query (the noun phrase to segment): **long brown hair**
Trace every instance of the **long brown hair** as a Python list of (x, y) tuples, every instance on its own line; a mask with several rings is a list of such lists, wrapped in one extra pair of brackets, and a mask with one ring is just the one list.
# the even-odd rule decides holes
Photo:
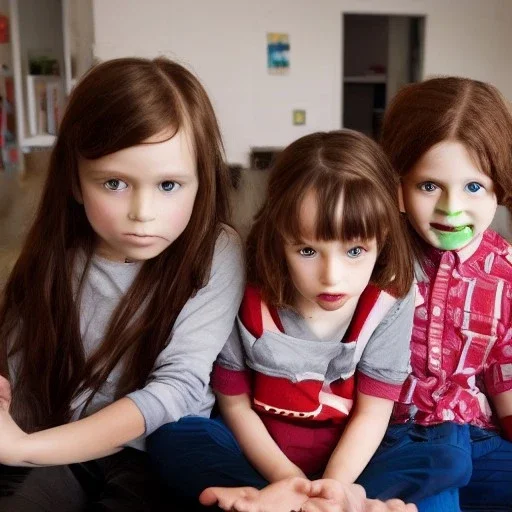
[(422, 82), (410, 84), (399, 90), (386, 110), (383, 122), (381, 136), (381, 144), (398, 174), (402, 177), (409, 172), (424, 154), (437, 144), (444, 141), (451, 140), (462, 143), (473, 157), (481, 170), (493, 180), (499, 204), (505, 205), (512, 213), (512, 117), (509, 105), (498, 90), (490, 84), (466, 78), (454, 77), (436, 77)]
[[(372, 276), (372, 282), (379, 286), (392, 288), (399, 297), (405, 295), (411, 286), (413, 277), (413, 266), (409, 243), (404, 225), (399, 216), (398, 199), (398, 179), (380, 147), (369, 138), (355, 131), (344, 130), (329, 132), (319, 132), (302, 137), (287, 147), (278, 157), (271, 171), (267, 198), (255, 221), (247, 241), (248, 280), (261, 289), (263, 297), (270, 304), (283, 307), (292, 306), (294, 290), (288, 271), (284, 251), (285, 240), (302, 240), (299, 212), (303, 199), (310, 190), (316, 193), (318, 211), (315, 238), (322, 240), (367, 240), (376, 238), (379, 254)], [(343, 197), (341, 221), (336, 207)]]
[[(51, 157), (48, 174), (38, 212), (18, 260), (8, 280), (0, 307), (1, 373), (8, 374), (8, 356), (16, 359), (15, 387), (11, 412), (20, 425), (29, 431), (51, 427), (70, 421), (70, 403), (81, 391), (91, 389), (96, 392), (116, 365), (122, 360), (131, 362), (124, 365), (117, 390), (117, 398), (144, 385), (156, 358), (168, 341), (173, 324), (187, 300), (206, 284), (209, 275), (215, 242), (222, 222), (227, 222), (229, 215), (227, 197), (229, 181), (218, 124), (206, 92), (196, 78), (181, 65), (163, 58), (153, 60), (126, 58), (105, 62), (93, 68), (77, 85), (70, 98)], [(170, 128), (176, 133), (184, 125), (191, 131), (197, 163), (199, 186), (191, 218), (185, 231), (172, 245), (155, 258), (144, 262), (136, 279), (113, 313), (103, 341), (95, 353), (86, 362), (80, 335), (78, 298), (73, 289), (73, 270), (79, 254), (86, 254), (85, 274), (94, 250), (95, 235), (86, 217), (83, 206), (76, 201), (73, 193), (78, 185), (78, 158), (95, 159), (138, 144)]]

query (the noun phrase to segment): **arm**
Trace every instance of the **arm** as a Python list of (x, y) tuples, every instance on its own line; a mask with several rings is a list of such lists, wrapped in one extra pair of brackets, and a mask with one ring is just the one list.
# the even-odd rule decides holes
[(378, 447), (384, 435), (392, 412), (394, 401), (398, 399), (402, 385), (408, 374), (410, 350), (410, 338), (412, 329), (414, 310), (414, 286), (406, 297), (396, 302), (375, 330), (365, 348), (357, 367), (357, 392), (354, 409), (342, 436), (330, 459), (324, 474), (324, 478), (333, 478), (345, 483), (353, 483), (368, 463)]
[(510, 390), (491, 397), (491, 399), (495, 407), (503, 432), (503, 437), (509, 441), (512, 441), (512, 390)]
[(115, 453), (121, 449), (122, 445), (144, 433), (144, 418), (136, 406), (131, 400), (124, 398), (117, 401), (91, 416), (75, 422), (31, 434), (24, 433), (16, 424), (8, 412), (10, 401), (10, 386), (5, 378), (0, 377), (0, 439), (0, 462), (7, 465), (24, 466), (34, 466), (64, 464), (84, 461)]
[[(188, 301), (175, 322), (171, 341), (157, 358), (152, 372), (145, 387), (132, 393), (89, 416), (76, 422), (28, 435), (17, 428), (6, 410), (0, 412), (0, 463), (16, 465), (49, 465), (75, 463), (109, 455), (118, 451), (127, 443), (143, 435), (148, 435), (165, 423), (175, 421), (188, 414), (194, 414), (206, 401), (212, 365), (231, 331), (243, 291), (243, 262), (239, 237), (232, 231), (218, 236), (210, 279), (206, 285)], [(9, 425), (10, 436), (4, 435), (3, 425)]]
[(217, 393), (218, 404), (222, 416), (227, 425), (233, 433), (246, 457), (261, 475), (270, 482), (275, 482), (293, 476), (305, 476), (301, 470), (287, 458), (270, 435), (261, 419), (251, 407), (249, 395), (245, 394), (230, 396)]
[(128, 395), (139, 408), (144, 417), (147, 436), (166, 423), (174, 422), (187, 415), (207, 415), (213, 403), (213, 396), (210, 390), (210, 376), (214, 361), (225, 344), (232, 330), (242, 297), (244, 284), (244, 268), (240, 238), (231, 230), (221, 233), (217, 241), (210, 278), (207, 284), (193, 297), (189, 299), (180, 313), (173, 327), (172, 337), (169, 343), (156, 359), (153, 370), (144, 388), (133, 392)]
[(343, 483), (353, 483), (364, 469), (377, 449), (384, 436), (391, 415), (394, 401), (387, 399), (371, 396), (358, 392), (355, 403), (355, 408), (349, 420), (345, 430), (332, 455), (323, 474), (323, 478), (331, 478)]

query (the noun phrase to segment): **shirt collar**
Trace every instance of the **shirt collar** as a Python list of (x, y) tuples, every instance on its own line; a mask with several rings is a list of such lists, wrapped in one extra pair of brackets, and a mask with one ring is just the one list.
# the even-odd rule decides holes
[[(483, 234), (480, 234), (472, 240), (469, 244), (458, 250), (451, 251), (458, 260), (459, 263), (464, 263), (476, 253), (482, 242)], [(447, 252), (441, 249), (436, 248), (424, 241), (421, 241), (422, 247), (427, 261), (436, 268), (437, 268), (441, 261), (443, 254)]]

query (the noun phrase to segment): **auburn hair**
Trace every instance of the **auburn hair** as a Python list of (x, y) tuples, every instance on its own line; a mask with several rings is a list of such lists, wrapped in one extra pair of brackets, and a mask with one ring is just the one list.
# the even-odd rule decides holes
[[(269, 304), (280, 307), (292, 307), (294, 287), (289, 275), (284, 252), (285, 241), (300, 241), (303, 236), (300, 220), (300, 210), (304, 197), (311, 191), (315, 192), (318, 211), (315, 238), (319, 240), (339, 240), (343, 241), (376, 239), (379, 254), (372, 276), (372, 282), (383, 288), (391, 288), (399, 296), (404, 296), (412, 285), (413, 266), (408, 235), (399, 214), (398, 199), (398, 178), (379, 145), (363, 134), (349, 130), (314, 133), (303, 137), (289, 145), (278, 157), (271, 171), (266, 201), (257, 215), (247, 241), (247, 273), (248, 281), (260, 288), (264, 298)], [(340, 217), (337, 206), (342, 199), (342, 213)]]
[(410, 84), (399, 90), (386, 109), (381, 132), (381, 144), (393, 166), (400, 176), (407, 174), (425, 153), (438, 143), (445, 141), (457, 141), (464, 145), (481, 170), (493, 180), (498, 202), (504, 205), (512, 212), (512, 117), (509, 105), (498, 90), (490, 84), (475, 80), (457, 77), (436, 77), (421, 82)]
[[(0, 305), (0, 372), (8, 374), (8, 359), (15, 361), (12, 413), (18, 424), (29, 432), (65, 423), (71, 419), (71, 403), (81, 392), (91, 389), (94, 395), (120, 361), (125, 361), (116, 392), (117, 398), (144, 386), (156, 358), (169, 340), (174, 322), (187, 300), (207, 283), (219, 227), (229, 219), (228, 195), (229, 179), (217, 120), (205, 90), (193, 74), (180, 65), (164, 58), (154, 59), (124, 58), (104, 62), (91, 69), (76, 86), (70, 97), (51, 156), (48, 175), (36, 217), (4, 290)], [(74, 193), (78, 186), (78, 158), (95, 159), (144, 142), (149, 138), (170, 129), (175, 133), (183, 128), (189, 131), (195, 152), (199, 184), (191, 218), (185, 230), (173, 244), (156, 257), (144, 262), (134, 282), (113, 313), (102, 343), (86, 361), (80, 333), (79, 302), (80, 289), (95, 248), (95, 235), (88, 221), (82, 205), (77, 202)], [(77, 288), (73, 275), (77, 258), (86, 257), (86, 265)]]

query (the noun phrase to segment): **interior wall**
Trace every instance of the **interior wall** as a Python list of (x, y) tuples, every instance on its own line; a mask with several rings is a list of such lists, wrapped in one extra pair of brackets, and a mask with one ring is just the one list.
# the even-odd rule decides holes
[[(512, 98), (512, 75), (509, 71), (509, 54), (512, 43), (510, 20), (512, 16), (512, 3), (507, 0), (381, 0), (323, 0), (319, 3), (308, 0), (216, 0), (93, 0), (95, 41), (95, 56), (101, 59), (131, 55), (151, 57), (162, 54), (182, 61), (197, 73), (212, 98), (224, 136), (229, 161), (247, 164), (250, 146), (282, 146), (306, 133), (339, 128), (342, 117), (341, 93), (342, 61), (342, 13), (367, 13), (426, 16), (424, 63), (424, 75), (457, 74), (488, 81), (499, 87), (507, 97)], [(269, 75), (266, 66), (266, 32), (282, 32), (290, 34), (290, 72), (283, 76)], [(305, 109), (307, 117), (305, 126), (292, 126), (292, 109)]]

